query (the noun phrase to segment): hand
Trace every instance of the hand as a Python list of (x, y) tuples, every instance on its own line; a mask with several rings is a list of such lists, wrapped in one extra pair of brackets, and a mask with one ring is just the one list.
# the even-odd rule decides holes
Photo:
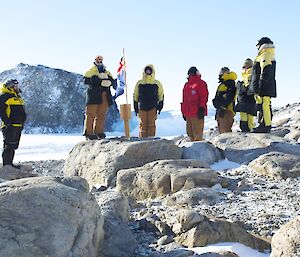
[(202, 107), (201, 106), (198, 110), (198, 111), (197, 115), (199, 119), (204, 119), (204, 117), (205, 109)]
[(160, 114), (163, 107), (163, 99), (162, 101), (158, 101), (160, 102), (158, 103), (156, 108), (158, 112), (158, 114)]

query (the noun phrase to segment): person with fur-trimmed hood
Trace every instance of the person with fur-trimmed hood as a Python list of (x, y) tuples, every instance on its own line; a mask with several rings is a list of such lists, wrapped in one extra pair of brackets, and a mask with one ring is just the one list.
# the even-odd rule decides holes
[(215, 117), (217, 121), (218, 125), (218, 129), (220, 134), (222, 133), (231, 132), (232, 125), (233, 125), (235, 113), (233, 109), (235, 104), (235, 98), (236, 90), (235, 81), (237, 78), (237, 74), (229, 69), (228, 67), (222, 67), (219, 73), (219, 85), (214, 99), (213, 100), (213, 104), (216, 109), (216, 115)]
[(86, 97), (85, 120), (84, 125), (84, 135), (88, 140), (97, 139), (102, 139), (106, 137), (104, 131), (105, 119), (106, 113), (110, 105), (114, 104), (113, 103), (112, 97), (110, 89), (111, 86), (115, 87), (116, 82), (113, 78), (111, 74), (106, 68), (103, 63), (103, 57), (99, 55), (95, 59), (92, 68), (87, 71), (84, 76), (84, 82), (87, 86)]
[(204, 118), (207, 114), (207, 110), (208, 92), (207, 85), (205, 81), (201, 79), (201, 75), (197, 68), (193, 66), (188, 71), (188, 80), (185, 84), (183, 90), (183, 101), (181, 104), (181, 109), (182, 115), (186, 123), (186, 131), (191, 141), (203, 141)]
[(136, 83), (133, 96), (134, 100), (134, 108), (136, 115), (138, 115), (140, 119), (139, 130), (139, 137), (143, 138), (148, 137), (154, 137), (156, 133), (156, 126), (157, 112), (159, 115), (163, 107), (164, 101), (164, 93), (162, 85), (160, 81), (155, 78), (155, 71), (154, 66), (152, 64), (145, 66), (143, 73), (143, 78)]
[(254, 116), (256, 116), (256, 104), (254, 96), (254, 94), (249, 91), (249, 86), (251, 82), (251, 74), (253, 65), (253, 61), (249, 58), (247, 58), (244, 63), (242, 67), (242, 81), (238, 81), (237, 84), (237, 103), (234, 109), (236, 112), (240, 112), (240, 129), (244, 132), (252, 132), (254, 127)]
[(2, 122), (3, 143), (3, 153), (2, 151), (3, 166), (9, 165), (20, 170), (20, 166), (13, 164), (14, 154), (15, 156), (15, 150), (18, 148), (22, 132), (26, 118), (26, 114), (24, 106), (24, 101), (20, 95), (21, 91), (19, 88), (19, 82), (15, 79), (8, 79), (5, 83), (1, 84), (0, 89), (0, 115)]
[(256, 101), (258, 109), (259, 115), (258, 120), (259, 126), (252, 131), (258, 133), (269, 133), (271, 130), (272, 116), (271, 101), (271, 97), (277, 97), (276, 83), (275, 76), (276, 65), (275, 54), (275, 48), (273, 42), (270, 38), (266, 37), (262, 37), (258, 42), (256, 46), (258, 50), (258, 54), (255, 59), (252, 71), (252, 77), (250, 87), (251, 91), (256, 95)]

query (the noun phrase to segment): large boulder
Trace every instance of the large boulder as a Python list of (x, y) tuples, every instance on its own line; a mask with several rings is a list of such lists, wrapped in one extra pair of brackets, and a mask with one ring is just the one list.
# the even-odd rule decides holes
[(103, 225), (103, 219), (101, 215), (99, 207), (94, 197), (88, 193), (89, 186), (83, 179), (77, 178), (67, 178), (38, 177), (34, 178), (28, 178), (5, 182), (0, 184), (0, 257), (10, 257), (14, 256), (23, 257), (55, 257), (59, 256), (78, 257), (86, 257), (84, 256), (96, 257), (104, 236)]
[(183, 148), (183, 153), (182, 158), (185, 159), (193, 159), (201, 161), (210, 165), (220, 160), (224, 159), (224, 155), (222, 150), (217, 148), (213, 145), (211, 143), (205, 142), (191, 142), (179, 141), (177, 145)]
[(277, 152), (271, 152), (261, 156), (249, 163), (249, 167), (253, 169), (258, 173), (275, 178), (283, 178), (285, 179), (290, 177), (295, 178), (300, 176), (300, 156), (296, 156), (294, 155)]
[(122, 169), (135, 168), (156, 160), (173, 159), (180, 159), (182, 154), (182, 149), (175, 145), (171, 141), (163, 139), (152, 139), (142, 140), (134, 139), (130, 140), (118, 139), (107, 139), (103, 140), (97, 140), (81, 142), (72, 149), (65, 163), (64, 170), (64, 174), (67, 176), (80, 176), (86, 179), (91, 185), (101, 184), (107, 186), (115, 186), (117, 172)]
[(280, 228), (274, 235), (272, 239), (272, 251), (270, 257), (299, 257), (300, 255), (300, 216), (298, 216)]
[(194, 187), (207, 186), (212, 186), (218, 183), (218, 176), (217, 172), (212, 170), (205, 164), (196, 160), (186, 160), (180, 159), (178, 160), (167, 160), (155, 161), (138, 168), (119, 170), (117, 177), (117, 190), (129, 196), (138, 200), (143, 200), (149, 198), (154, 198), (176, 192), (182, 189), (186, 184), (189, 179)]
[(226, 158), (231, 161), (240, 163), (247, 164), (261, 155), (274, 151), (291, 154), (300, 154), (300, 146), (295, 143), (295, 141), (291, 141), (271, 134), (245, 133), (236, 133), (227, 133), (221, 134), (217, 136), (212, 139), (212, 143), (217, 147), (221, 148), (224, 152)]
[(223, 242), (239, 242), (254, 249), (261, 251), (268, 250), (270, 249), (270, 243), (263, 239), (253, 235), (247, 232), (247, 231), (237, 224), (220, 219), (216, 219), (210, 220), (206, 218), (197, 224), (191, 229), (184, 233), (174, 238), (176, 242), (178, 242), (187, 247), (207, 246), (209, 244), (213, 244)]

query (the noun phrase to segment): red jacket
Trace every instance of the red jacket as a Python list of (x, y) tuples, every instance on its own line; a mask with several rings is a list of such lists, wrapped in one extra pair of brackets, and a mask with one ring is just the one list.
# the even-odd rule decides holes
[(188, 118), (197, 117), (198, 109), (201, 107), (205, 109), (205, 115), (207, 115), (207, 111), (208, 91), (206, 82), (201, 79), (201, 75), (193, 75), (189, 76), (188, 81), (184, 86), (183, 91), (183, 101), (181, 104), (181, 110), (184, 117)]

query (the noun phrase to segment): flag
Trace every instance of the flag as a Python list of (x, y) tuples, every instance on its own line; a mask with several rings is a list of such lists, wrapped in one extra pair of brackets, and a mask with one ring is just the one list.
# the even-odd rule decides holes
[(114, 100), (119, 96), (123, 94), (124, 93), (125, 83), (125, 62), (124, 57), (122, 57), (119, 63), (119, 66), (117, 70), (117, 79), (116, 92), (114, 96), (113, 97)]

